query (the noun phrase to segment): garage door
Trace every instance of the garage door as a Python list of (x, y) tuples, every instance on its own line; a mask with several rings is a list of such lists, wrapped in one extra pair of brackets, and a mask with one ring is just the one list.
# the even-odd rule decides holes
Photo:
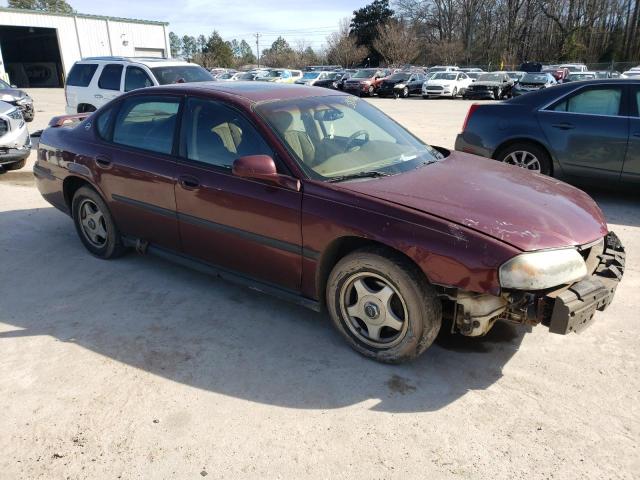
[(165, 58), (165, 49), (139, 48), (135, 48), (135, 57), (144, 57)]

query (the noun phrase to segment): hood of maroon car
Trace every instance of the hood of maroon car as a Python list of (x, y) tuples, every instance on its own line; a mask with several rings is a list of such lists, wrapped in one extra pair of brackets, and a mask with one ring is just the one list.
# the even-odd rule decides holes
[(387, 177), (340, 183), (341, 187), (411, 208), (484, 233), (525, 251), (585, 244), (606, 235), (607, 227), (601, 210), (587, 194), (558, 180), (495, 161), (457, 152), (452, 152), (446, 159), (405, 173)]

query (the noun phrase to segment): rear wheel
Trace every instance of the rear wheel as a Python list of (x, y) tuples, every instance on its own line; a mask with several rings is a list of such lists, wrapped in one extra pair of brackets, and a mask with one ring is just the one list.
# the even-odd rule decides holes
[(506, 148), (500, 151), (496, 157), (499, 161), (516, 166), (547, 175), (551, 175), (551, 159), (547, 152), (539, 146), (532, 143), (523, 142), (510, 145)]
[(118, 257), (125, 251), (121, 238), (107, 205), (96, 191), (88, 187), (80, 187), (72, 199), (72, 214), (78, 234), (83, 244), (92, 254), (100, 258), (107, 259)]
[(385, 363), (399, 363), (417, 357), (431, 345), (441, 326), (441, 304), (434, 290), (417, 267), (404, 258), (382, 249), (366, 248), (357, 251), (345, 257), (337, 263), (330, 275), (326, 292), (328, 308), (334, 325), (354, 349), (363, 355)]

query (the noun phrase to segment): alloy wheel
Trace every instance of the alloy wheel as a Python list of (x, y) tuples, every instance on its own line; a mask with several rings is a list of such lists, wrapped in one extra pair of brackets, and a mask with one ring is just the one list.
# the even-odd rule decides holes
[(90, 199), (84, 199), (79, 207), (81, 230), (86, 239), (93, 245), (98, 248), (104, 247), (107, 242), (107, 237), (108, 237), (104, 215), (96, 204)]
[(408, 313), (405, 301), (400, 292), (383, 277), (372, 272), (360, 272), (353, 275), (344, 283), (340, 293), (340, 305), (345, 322), (351, 333), (360, 341), (368, 345), (378, 348), (390, 348), (401, 342), (405, 335), (408, 327)]
[(530, 152), (526, 151), (514, 151), (503, 158), (502, 162), (513, 165), (533, 171), (541, 173), (541, 165), (539, 159), (535, 155)]

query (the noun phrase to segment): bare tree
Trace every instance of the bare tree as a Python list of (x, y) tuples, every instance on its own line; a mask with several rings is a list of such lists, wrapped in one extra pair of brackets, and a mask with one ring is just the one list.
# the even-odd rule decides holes
[(418, 40), (414, 31), (401, 20), (393, 20), (378, 26), (378, 35), (372, 46), (380, 53), (387, 64), (398, 66), (411, 63), (419, 56), (420, 52)]
[(348, 68), (360, 62), (366, 57), (368, 50), (366, 47), (357, 45), (356, 39), (350, 35), (350, 21), (348, 18), (340, 21), (338, 31), (333, 33), (326, 39), (327, 43), (326, 54), (327, 61), (332, 64), (336, 64)]

